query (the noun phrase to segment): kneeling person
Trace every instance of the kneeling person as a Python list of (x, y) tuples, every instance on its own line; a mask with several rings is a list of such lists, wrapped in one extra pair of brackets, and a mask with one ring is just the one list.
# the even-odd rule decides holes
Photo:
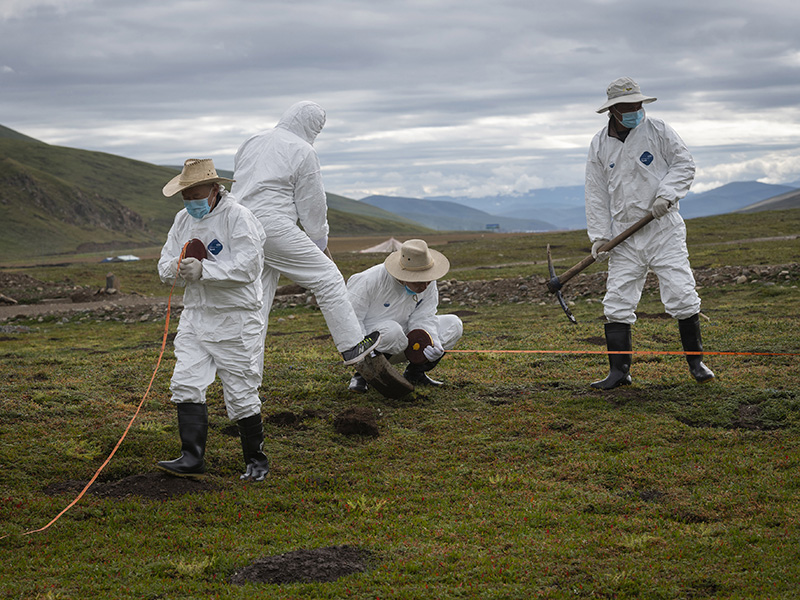
[(238, 423), (246, 469), (242, 479), (263, 480), (269, 469), (268, 459), (262, 450), (263, 436), (260, 399), (258, 393), (263, 371), (263, 352), (262, 333), (264, 322), (262, 284), (263, 245), (265, 237), (263, 229), (251, 212), (237, 203), (219, 184), (230, 180), (218, 176), (211, 159), (190, 159), (185, 162), (182, 172), (162, 189), (167, 198), (181, 191), (185, 208), (176, 215), (158, 264), (160, 279), (168, 284), (175, 281), (185, 286), (184, 305), (174, 343), (176, 363), (171, 382), (172, 401), (176, 404), (182, 453), (178, 459), (158, 462), (158, 468), (172, 475), (194, 477), (205, 472), (204, 456), (208, 429), (206, 390), (218, 374), (221, 380), (228, 417)]
[[(409, 363), (404, 373), (405, 378), (414, 385), (443, 385), (426, 374), (436, 366), (446, 351), (454, 347), (463, 334), (463, 324), (456, 315), (437, 315), (439, 297), (436, 281), (448, 272), (450, 265), (446, 257), (438, 251), (430, 249), (424, 240), (409, 240), (402, 244), (401, 249), (390, 254), (383, 263), (351, 276), (347, 283), (349, 297), (364, 332), (377, 330), (381, 334), (375, 351), (386, 354), (394, 362), (399, 362), (409, 345), (408, 333), (416, 329), (423, 329), (431, 336), (432, 344), (424, 349), (425, 362), (421, 364)], [(356, 373), (351, 380), (349, 390), (357, 392), (366, 392), (368, 385), (360, 374)]]

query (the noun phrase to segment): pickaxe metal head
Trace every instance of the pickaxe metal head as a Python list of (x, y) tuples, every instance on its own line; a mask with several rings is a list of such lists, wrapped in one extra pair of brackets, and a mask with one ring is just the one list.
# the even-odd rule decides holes
[[(549, 272), (551, 277), (547, 284), (548, 289), (555, 294), (566, 314), (572, 323), (578, 323), (572, 314), (563, 298), (561, 291), (562, 286), (573, 277), (594, 263), (596, 260), (591, 253), (578, 263), (563, 273), (560, 278), (556, 276), (551, 256), (550, 245), (548, 244), (547, 249), (547, 253)], [(614, 248), (623, 241), (644, 227), (654, 219), (652, 213), (648, 213), (638, 221), (608, 242), (599, 248), (599, 252), (608, 252)]]
[(577, 324), (577, 320), (571, 312), (561, 292), (562, 283), (556, 275), (551, 255), (550, 245), (548, 243), (547, 248), (548, 270), (549, 268), (550, 279), (547, 284), (549, 290), (554, 293), (566, 315), (573, 324)]

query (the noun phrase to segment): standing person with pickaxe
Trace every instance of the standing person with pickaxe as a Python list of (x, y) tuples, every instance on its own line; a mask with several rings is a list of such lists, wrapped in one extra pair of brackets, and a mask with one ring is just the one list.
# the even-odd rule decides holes
[[(640, 300), (648, 269), (658, 276), (661, 298), (667, 313), (678, 321), (681, 339), (691, 373), (699, 383), (711, 381), (715, 374), (702, 363), (702, 345), (699, 317), (701, 301), (695, 289), (695, 282), (688, 258), (685, 223), (678, 212), (678, 201), (686, 195), (694, 178), (695, 166), (691, 155), (679, 135), (662, 120), (645, 115), (643, 105), (657, 100), (643, 95), (638, 84), (630, 77), (621, 77), (607, 87), (607, 101), (598, 109), (598, 113), (610, 112), (608, 124), (594, 136), (590, 146), (586, 170), (585, 198), (588, 235), (592, 244), (592, 255), (598, 261), (609, 260), (607, 289), (603, 302), (606, 319), (605, 334), (609, 353), (610, 372), (606, 378), (591, 384), (593, 388), (610, 389), (631, 383), (630, 369), (632, 352), (631, 326), (636, 320), (635, 311)], [(608, 252), (600, 250), (607, 242), (647, 215), (652, 214), (653, 220)]]

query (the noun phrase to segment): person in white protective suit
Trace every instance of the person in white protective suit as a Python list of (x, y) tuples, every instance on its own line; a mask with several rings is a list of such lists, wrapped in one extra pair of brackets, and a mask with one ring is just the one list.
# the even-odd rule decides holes
[(377, 343), (377, 331), (364, 336), (348, 299), (343, 277), (330, 257), (326, 253), (329, 233), (326, 198), (321, 178), (319, 161), (313, 143), (325, 124), (325, 111), (315, 102), (303, 101), (295, 104), (286, 111), (274, 128), (255, 135), (244, 142), (235, 155), (233, 193), (242, 205), (250, 209), (265, 229), (263, 284), (264, 296), (264, 336), (266, 336), (267, 319), (281, 274), (314, 294), (338, 351), (342, 354), (345, 365), (355, 364), (367, 356)]
[[(686, 355), (691, 373), (698, 382), (711, 381), (715, 374), (702, 363), (702, 342), (699, 320), (700, 302), (688, 257), (685, 224), (678, 211), (678, 201), (688, 193), (695, 171), (694, 159), (677, 133), (662, 120), (645, 115), (643, 105), (657, 100), (642, 94), (639, 85), (630, 77), (621, 77), (607, 87), (607, 101), (598, 109), (597, 113), (609, 112), (609, 122), (593, 137), (588, 154), (585, 187), (587, 230), (595, 260), (609, 260), (606, 294), (603, 301), (606, 319), (605, 330), (608, 351), (631, 352), (631, 326), (636, 320), (635, 311), (640, 300), (648, 269), (658, 276), (661, 299), (668, 314), (677, 320), (684, 351), (695, 353)], [(606, 378), (591, 384), (594, 388), (609, 389), (630, 383), (631, 353), (609, 354), (610, 372)], [(598, 251), (605, 243), (648, 214), (655, 219), (607, 253)]]
[[(425, 240), (407, 240), (382, 263), (350, 277), (347, 284), (350, 300), (358, 317), (363, 331), (376, 329), (381, 334), (376, 350), (389, 356), (391, 362), (401, 362), (409, 345), (408, 333), (423, 328), (429, 335), (432, 343), (423, 349), (425, 363), (420, 364), (409, 363), (403, 376), (414, 385), (441, 386), (441, 382), (432, 379), (426, 374), (437, 365), (446, 351), (454, 347), (463, 334), (463, 322), (455, 315), (437, 315), (439, 297), (436, 281), (447, 273), (450, 265), (446, 257), (438, 251), (429, 249)], [(367, 392), (368, 384), (357, 371), (350, 381), (349, 389), (354, 392)]]
[(238, 425), (246, 470), (241, 479), (262, 481), (269, 471), (269, 461), (262, 448), (264, 438), (258, 389), (262, 379), (264, 348), (262, 340), (263, 316), (262, 273), (264, 232), (256, 218), (220, 186), (220, 182), (233, 181), (218, 176), (211, 159), (190, 159), (185, 162), (182, 172), (163, 187), (163, 194), (169, 197), (181, 191), (185, 207), (177, 213), (161, 253), (158, 269), (162, 282), (185, 285), (184, 305), (174, 343), (176, 362), (171, 382), (172, 401), (176, 403), (182, 452), (178, 459), (158, 462), (158, 468), (172, 475), (195, 477), (205, 472), (204, 458), (208, 429), (206, 390), (218, 374), (221, 380), (228, 417)]

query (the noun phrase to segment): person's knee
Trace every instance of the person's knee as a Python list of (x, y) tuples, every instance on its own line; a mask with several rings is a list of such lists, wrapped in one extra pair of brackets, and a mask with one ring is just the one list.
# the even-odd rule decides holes
[(390, 354), (397, 354), (405, 351), (408, 344), (408, 338), (401, 325), (395, 321), (383, 321), (376, 328), (380, 333), (380, 338), (376, 349), (380, 352)]
[(455, 315), (443, 315), (439, 317), (439, 332), (440, 342), (445, 350), (450, 350), (455, 346), (463, 334), (463, 323), (459, 317)]
[(261, 401), (256, 391), (252, 391), (241, 395), (225, 394), (225, 399), (226, 410), (228, 417), (231, 421), (237, 421), (261, 412)]
[(623, 323), (631, 325), (635, 323), (636, 319), (635, 311), (635, 307), (605, 307), (604, 314), (608, 322)]

